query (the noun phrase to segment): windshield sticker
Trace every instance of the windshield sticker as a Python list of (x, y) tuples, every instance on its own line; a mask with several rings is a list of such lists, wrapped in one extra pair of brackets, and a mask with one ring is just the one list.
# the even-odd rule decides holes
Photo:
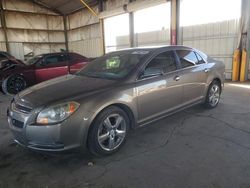
[(133, 54), (137, 54), (144, 55), (149, 53), (149, 51), (135, 51), (131, 53)]

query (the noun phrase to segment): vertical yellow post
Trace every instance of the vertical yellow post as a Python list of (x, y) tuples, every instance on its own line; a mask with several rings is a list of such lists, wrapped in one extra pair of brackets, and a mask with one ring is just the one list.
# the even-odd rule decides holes
[(233, 63), (232, 74), (232, 81), (237, 81), (239, 80), (240, 66), (240, 61), (241, 59), (240, 54), (241, 56), (240, 51), (241, 50), (237, 49), (234, 51), (233, 59)]
[(246, 81), (247, 66), (247, 53), (246, 49), (243, 49), (241, 59), (240, 75), (240, 81), (242, 82)]

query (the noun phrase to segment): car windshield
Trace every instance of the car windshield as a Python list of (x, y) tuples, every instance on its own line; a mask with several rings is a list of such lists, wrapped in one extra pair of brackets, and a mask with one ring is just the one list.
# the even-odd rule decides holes
[(113, 52), (98, 58), (94, 60), (85, 67), (75, 74), (83, 76), (100, 78), (109, 79), (121, 79), (126, 77), (136, 66), (144, 56), (149, 53), (149, 51), (143, 50), (135, 50), (133, 51), (129, 50), (127, 51), (123, 51)]
[(30, 59), (25, 63), (28, 65), (30, 65), (35, 63), (40, 59), (43, 57), (41, 55), (37, 55), (39, 56), (36, 56)]

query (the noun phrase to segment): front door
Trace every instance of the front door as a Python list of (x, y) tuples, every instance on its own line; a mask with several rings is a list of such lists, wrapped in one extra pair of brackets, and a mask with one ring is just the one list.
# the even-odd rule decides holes
[(178, 73), (175, 54), (171, 51), (167, 51), (159, 54), (150, 61), (145, 67), (142, 73), (137, 82), (138, 108), (138, 117), (139, 123), (143, 123), (149, 120), (161, 115), (178, 107), (181, 103), (182, 86), (177, 82), (179, 81), (177, 73)]
[(47, 56), (40, 62), (36, 63), (36, 68), (35, 72), (36, 76), (36, 80), (38, 83), (43, 81), (51, 79), (59, 76), (66, 75), (68, 72), (68, 66), (67, 59), (65, 54), (58, 54), (54, 55)]

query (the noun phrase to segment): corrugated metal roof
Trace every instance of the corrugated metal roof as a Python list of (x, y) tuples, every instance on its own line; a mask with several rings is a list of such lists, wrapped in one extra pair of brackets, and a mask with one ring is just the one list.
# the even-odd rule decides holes
[[(81, 9), (85, 7), (84, 6), (80, 1), (81, 0), (32, 0), (33, 2), (41, 5), (48, 8), (53, 11), (60, 14), (64, 14), (66, 15)], [(86, 3), (91, 6), (97, 4), (98, 2), (98, 0), (85, 0)]]

